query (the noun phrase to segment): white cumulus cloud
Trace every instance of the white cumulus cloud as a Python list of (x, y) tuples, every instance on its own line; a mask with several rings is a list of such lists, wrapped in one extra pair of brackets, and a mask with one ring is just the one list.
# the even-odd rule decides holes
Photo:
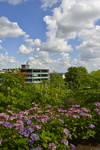
[(41, 0), (42, 2), (42, 7), (44, 8), (51, 7), (55, 4), (61, 1), (62, 0)]
[(5, 17), (0, 17), (0, 38), (13, 37), (17, 37), (23, 35), (25, 35), (25, 32), (18, 26), (17, 22), (13, 22), (9, 21), (9, 19)]
[(22, 44), (19, 48), (19, 53), (22, 54), (29, 54), (33, 52), (34, 50), (34, 48), (27, 46), (26, 46)]
[(61, 38), (50, 38), (52, 39), (48, 39), (44, 44), (43, 42), (40, 49), (45, 51), (56, 52), (62, 52), (67, 51), (67, 52), (71, 50), (72, 49), (70, 45), (68, 45), (67, 41)]
[(8, 2), (10, 4), (16, 5), (22, 2), (24, 2), (24, 0), (0, 0), (0, 2)]
[(8, 68), (15, 68), (19, 67), (19, 63), (20, 64), (16, 59), (15, 57), (9, 56), (7, 52), (4, 54), (1, 53), (0, 56), (0, 67), (1, 69)]

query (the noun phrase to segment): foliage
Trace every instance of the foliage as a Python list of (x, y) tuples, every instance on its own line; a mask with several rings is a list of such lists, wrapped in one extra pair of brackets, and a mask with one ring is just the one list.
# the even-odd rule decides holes
[(61, 108), (57, 106), (47, 105), (43, 108), (41, 107), (37, 104), (33, 102), (33, 106), (27, 110), (23, 111), (18, 112), (20, 113), (15, 113), (11, 110), (6, 110), (6, 112), (4, 113), (0, 113), (0, 133), (1, 131), (0, 140), (0, 149), (6, 149), (10, 150), (19, 149), (29, 150), (33, 149), (46, 150), (52, 149), (53, 150), (57, 149), (58, 150), (75, 149), (75, 146), (71, 143), (73, 143), (75, 139), (79, 140), (82, 142), (92, 137), (97, 141), (99, 136), (100, 138), (100, 131), (99, 127), (100, 123), (100, 119), (98, 119), (100, 116), (100, 103), (98, 102), (92, 104), (92, 110), (88, 109), (89, 108), (82, 107), (79, 105), (70, 105), (72, 106), (67, 109), (64, 107), (65, 108)]
[(83, 88), (87, 86), (88, 73), (85, 67), (70, 67), (69, 69), (68, 67), (68, 72), (66, 72), (65, 77), (66, 75), (66, 79), (65, 79), (67, 83), (69, 88), (73, 90), (76, 89), (78, 89)]
[(90, 87), (95, 89), (99, 89), (100, 87), (100, 70), (96, 70), (98, 71), (92, 71), (90, 74), (89, 80), (90, 82)]
[(51, 87), (58, 88), (65, 88), (65, 82), (60, 74), (59, 74), (55, 72), (53, 73), (51, 73), (50, 76), (50, 83)]
[(87, 105), (97, 101), (100, 102), (100, 89), (94, 89), (88, 88), (90, 89), (76, 90), (73, 92), (74, 91), (70, 91), (70, 92), (69, 96), (70, 94), (69, 100), (73, 102), (73, 103), (77, 103), (83, 105)]
[[(88, 74), (86, 69), (83, 67), (73, 68), (69, 68), (68, 76), (66, 84), (60, 75), (55, 73), (51, 75), (51, 79), (50, 82), (45, 82), (38, 84), (25, 84), (24, 80), (24, 76), (20, 74), (0, 74), (0, 118), (0, 149), (7, 150), (14, 149), (23, 150), (47, 150), (51, 149), (53, 150), (57, 149), (58, 150), (75, 149), (73, 143), (75, 144), (89, 140), (93, 139), (99, 142), (100, 132), (100, 95), (99, 80), (99, 76), (98, 72), (93, 72)], [(69, 88), (65, 85), (68, 84)], [(87, 87), (91, 87), (88, 89)]]

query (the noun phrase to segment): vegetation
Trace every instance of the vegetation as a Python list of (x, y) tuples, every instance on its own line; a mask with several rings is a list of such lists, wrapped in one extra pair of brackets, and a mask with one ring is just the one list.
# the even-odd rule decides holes
[(58, 73), (52, 73), (50, 82), (43, 82), (38, 84), (32, 83), (34, 84), (27, 84), (23, 81), (25, 81), (25, 76), (19, 73), (17, 74), (0, 74), (0, 149), (3, 150), (35, 150), (58, 150), (75, 149), (75, 145), (79, 143), (83, 143), (83, 142), (95, 140), (96, 142), (100, 142), (100, 127), (99, 129), (100, 123), (100, 70), (94, 71), (90, 73), (83, 67), (70, 67), (66, 73), (66, 78), (64, 81)]

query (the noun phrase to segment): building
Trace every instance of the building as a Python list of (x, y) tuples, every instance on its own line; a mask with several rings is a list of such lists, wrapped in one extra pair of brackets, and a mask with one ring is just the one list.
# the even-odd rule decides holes
[(49, 74), (49, 70), (47, 69), (31, 69), (30, 70), (29, 65), (27, 62), (25, 65), (24, 63), (21, 67), (21, 72), (26, 75), (26, 83), (39, 83), (43, 81), (48, 81), (50, 78)]

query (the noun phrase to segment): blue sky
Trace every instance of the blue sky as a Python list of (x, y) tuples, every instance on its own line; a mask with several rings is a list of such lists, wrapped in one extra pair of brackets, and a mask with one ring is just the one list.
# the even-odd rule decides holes
[(0, 0), (0, 69), (7, 68), (18, 68), (24, 63), (29, 62), (31, 68), (46, 68), (50, 69), (50, 72), (54, 71), (59, 72), (66, 72), (70, 66), (83, 66), (87, 68), (89, 72), (93, 70), (97, 70), (100, 69), (100, 1), (98, 0), (55, 0)]

